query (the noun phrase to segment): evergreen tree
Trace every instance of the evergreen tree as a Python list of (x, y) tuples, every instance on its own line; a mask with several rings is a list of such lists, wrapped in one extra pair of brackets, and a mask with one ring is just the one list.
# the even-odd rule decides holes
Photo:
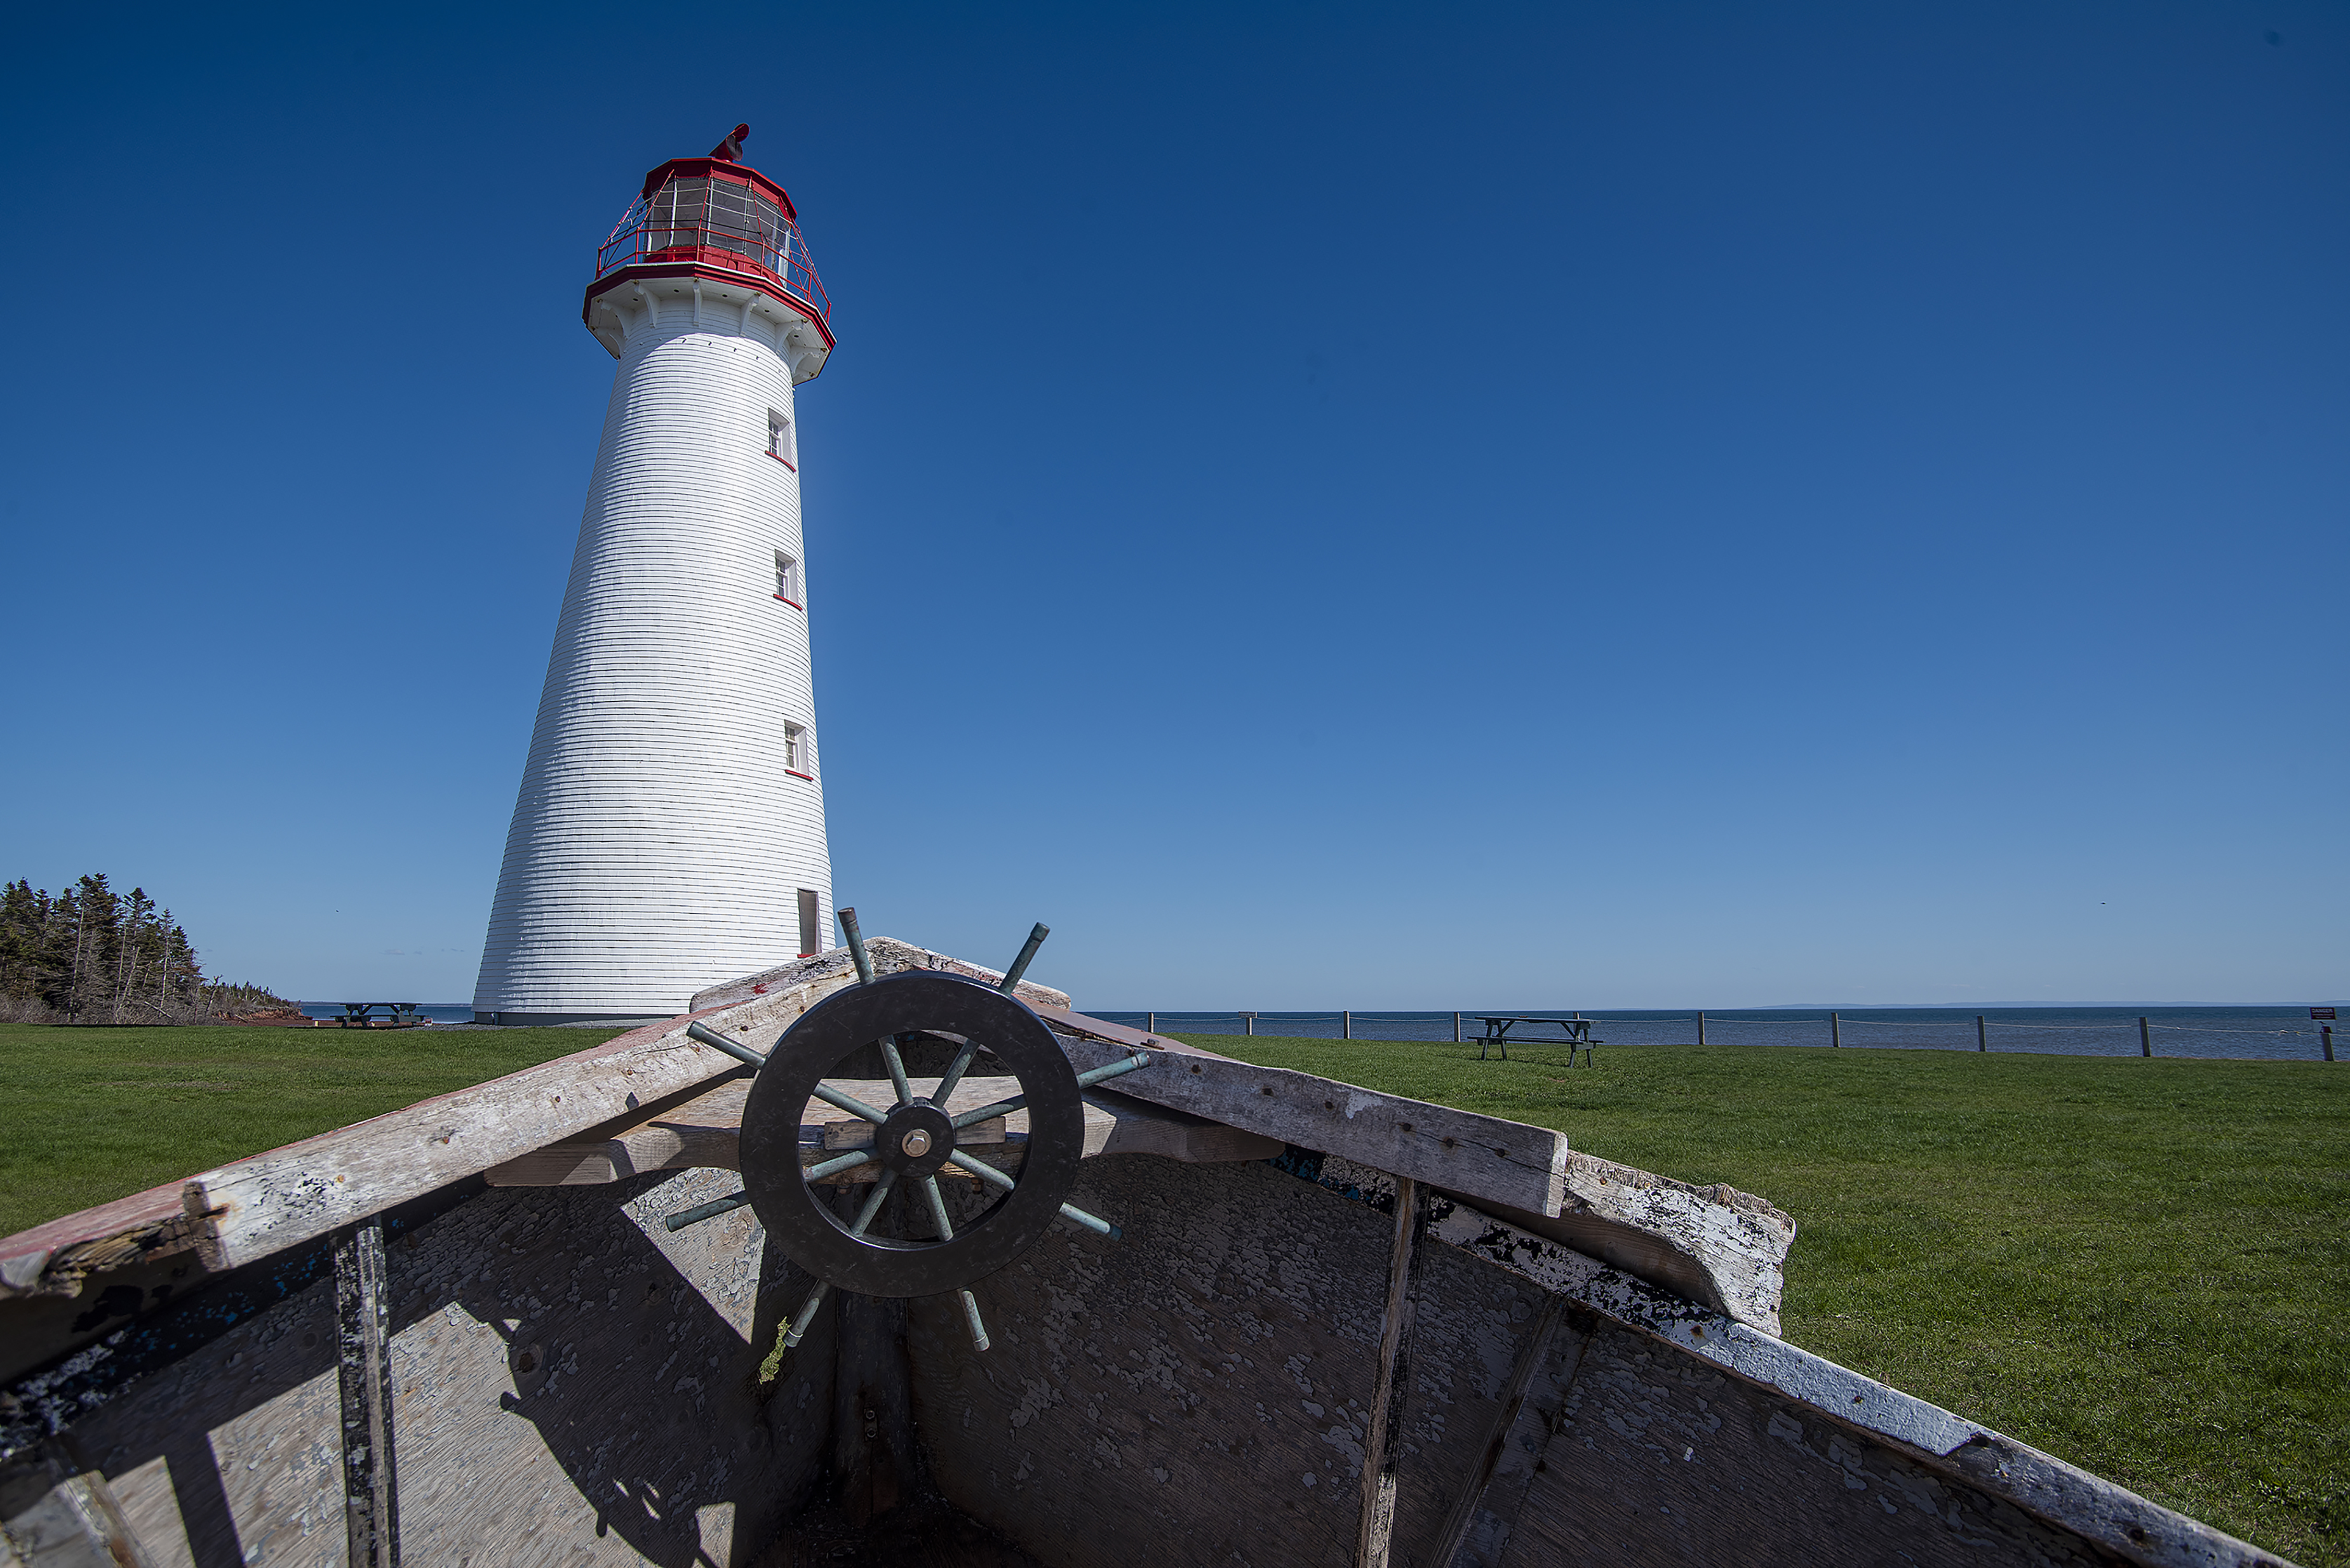
[(210, 1012), (216, 1002), (246, 1003), (270, 994), (255, 987), (225, 988), (234, 998), (207, 988), (196, 951), (182, 927), (140, 888), (118, 896), (103, 874), (84, 877), (55, 898), (22, 880), (0, 887), (0, 998), (24, 1004), (36, 1001), (73, 1023), (182, 1022)]
[[(85, 1021), (86, 1014), (105, 1010), (111, 992), (110, 978), (120, 937), (121, 904), (104, 874), (84, 875), (67, 897), (72, 900), (72, 955), (65, 1012), (77, 1021)], [(109, 1021), (90, 1017), (89, 1022)]]
[(47, 893), (31, 888), (28, 880), (20, 879), (0, 889), (0, 994), (17, 1001), (40, 997), (48, 977), (47, 965), (51, 905)]

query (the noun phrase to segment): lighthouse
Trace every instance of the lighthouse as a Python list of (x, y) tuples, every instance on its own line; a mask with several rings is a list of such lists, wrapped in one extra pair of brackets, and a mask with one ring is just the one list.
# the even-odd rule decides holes
[(785, 189), (740, 161), (744, 125), (706, 157), (672, 160), (654, 169), (599, 251), (582, 311), (587, 329), (619, 361), (494, 901), (473, 1004), (478, 1021), (532, 1024), (678, 1012), (698, 989), (827, 947), (832, 899), (809, 639), (810, 571), (802, 532), (796, 388), (819, 373), (834, 344), (827, 305)]

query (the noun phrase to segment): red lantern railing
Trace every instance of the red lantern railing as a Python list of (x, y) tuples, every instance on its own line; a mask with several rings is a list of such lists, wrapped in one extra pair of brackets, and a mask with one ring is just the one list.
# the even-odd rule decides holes
[(686, 263), (754, 273), (789, 295), (828, 328), (829, 303), (796, 224), (759, 189), (723, 177), (672, 177), (649, 197), (639, 197), (626, 212), (598, 252), (596, 277), (599, 280), (623, 267), (648, 263)]

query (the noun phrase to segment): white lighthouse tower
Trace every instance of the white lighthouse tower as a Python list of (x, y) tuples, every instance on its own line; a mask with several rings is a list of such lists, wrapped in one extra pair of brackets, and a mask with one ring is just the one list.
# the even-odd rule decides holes
[(746, 125), (709, 155), (656, 168), (601, 250), (583, 308), (587, 327), (619, 360), (493, 907), (473, 1006), (479, 1021), (517, 1023), (675, 1013), (699, 988), (827, 947), (832, 901), (808, 633), (808, 568), (802, 537), (795, 389), (819, 372), (833, 344), (827, 308), (785, 190), (739, 161)]

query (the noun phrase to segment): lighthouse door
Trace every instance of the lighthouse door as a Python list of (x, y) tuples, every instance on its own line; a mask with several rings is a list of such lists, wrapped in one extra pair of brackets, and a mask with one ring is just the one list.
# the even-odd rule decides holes
[(800, 888), (798, 892), (799, 948), (802, 958), (820, 951), (823, 928), (818, 894), (815, 889)]

